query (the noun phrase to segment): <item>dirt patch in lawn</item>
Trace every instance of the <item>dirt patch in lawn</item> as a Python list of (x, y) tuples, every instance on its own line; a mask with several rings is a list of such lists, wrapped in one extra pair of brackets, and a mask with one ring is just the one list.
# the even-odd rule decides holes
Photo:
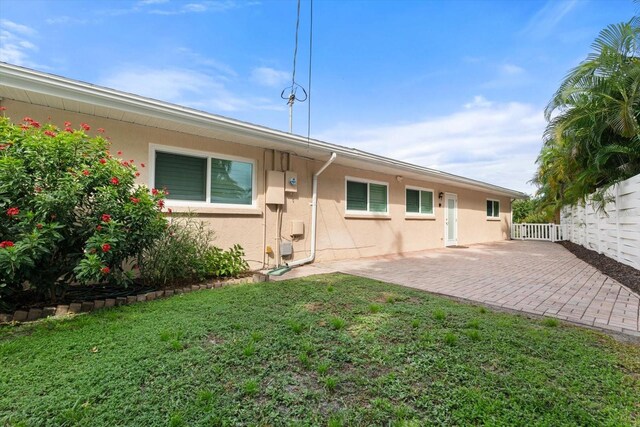
[(621, 263), (613, 259), (577, 244), (566, 241), (558, 242), (577, 257), (604, 273), (635, 292), (640, 295), (640, 270), (634, 268), (630, 266)]

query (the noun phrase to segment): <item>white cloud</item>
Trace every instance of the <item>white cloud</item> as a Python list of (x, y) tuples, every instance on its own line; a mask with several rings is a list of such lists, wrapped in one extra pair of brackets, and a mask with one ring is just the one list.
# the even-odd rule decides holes
[(473, 100), (471, 102), (464, 104), (464, 108), (468, 109), (477, 108), (487, 108), (492, 106), (493, 102), (489, 101), (481, 95), (477, 95), (479, 96), (474, 96)]
[(30, 54), (37, 51), (38, 47), (32, 42), (28, 38), (36, 35), (37, 33), (35, 29), (4, 19), (0, 20), (0, 61), (22, 66), (34, 66), (33, 62), (29, 59)]
[(4, 19), (0, 19), (0, 28), (1, 28), (13, 33), (17, 33), (26, 36), (34, 36), (37, 32), (36, 30), (27, 26), (20, 24)]
[(234, 93), (226, 87), (225, 81), (210, 74), (192, 70), (182, 69), (165, 69), (161, 70), (132, 66), (122, 66), (122, 70), (102, 79), (99, 84), (116, 89), (148, 97), (191, 107), (214, 113), (229, 112), (244, 110), (283, 110), (282, 106), (274, 104), (268, 99), (257, 97), (244, 97)]
[(50, 25), (71, 25), (75, 24), (84, 25), (89, 23), (90, 21), (86, 19), (79, 19), (74, 17), (64, 16), (57, 16), (52, 18), (48, 18), (44, 21)]
[(478, 95), (460, 111), (445, 116), (431, 117), (414, 123), (380, 126), (342, 126), (319, 135), (321, 139), (398, 159), (529, 193), (533, 192), (533, 187), (528, 183), (535, 171), (535, 163), (541, 144), (541, 138), (545, 125), (542, 110), (531, 105), (514, 102), (508, 103), (493, 103)]
[(170, 1), (168, 0), (142, 0), (138, 2), (139, 5), (144, 6), (148, 5), (161, 4), (167, 3)]
[(555, 0), (547, 0), (547, 2), (529, 21), (527, 25), (523, 28), (520, 34), (530, 36), (534, 38), (540, 39), (552, 34), (556, 27), (568, 13), (572, 11), (578, 4), (577, 0), (565, 0), (561, 1)]
[(276, 87), (284, 85), (291, 79), (291, 74), (285, 71), (276, 70), (272, 68), (266, 67), (258, 67), (253, 70), (251, 74), (251, 80), (256, 83), (265, 86), (272, 87)]
[[(224, 80), (231, 78), (237, 77), (236, 71), (228, 65), (206, 56), (204, 56), (186, 47), (180, 47), (175, 50), (175, 55), (178, 60), (183, 61), (182, 63), (189, 63), (195, 68), (205, 68), (209, 69), (216, 74), (217, 78)], [(181, 59), (177, 57), (185, 58)]]
[(516, 65), (512, 64), (504, 64), (501, 68), (501, 72), (508, 75), (515, 75), (524, 73), (524, 69)]
[[(190, 13), (221, 12), (236, 8), (242, 6), (235, 1), (231, 0), (222, 1), (222, 0), (216, 1), (204, 1), (188, 3), (177, 3), (181, 6), (177, 8), (157, 8), (148, 10), (148, 13), (160, 15), (178, 15)], [(143, 7), (148, 5), (155, 6), (159, 6), (167, 2), (159, 2), (152, 0), (148, 3), (138, 3)]]

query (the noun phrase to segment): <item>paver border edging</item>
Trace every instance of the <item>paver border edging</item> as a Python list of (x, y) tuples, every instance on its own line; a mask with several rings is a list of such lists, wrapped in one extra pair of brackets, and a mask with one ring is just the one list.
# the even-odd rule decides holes
[(143, 294), (131, 295), (126, 297), (108, 298), (100, 300), (84, 301), (78, 303), (62, 304), (55, 306), (40, 308), (32, 308), (28, 310), (17, 310), (13, 313), (0, 313), (0, 324), (13, 324), (30, 322), (44, 318), (51, 317), (60, 317), (72, 314), (86, 313), (116, 306), (128, 305), (140, 302), (152, 301), (156, 299), (169, 297), (198, 290), (214, 289), (226, 286), (247, 283), (255, 283), (268, 281), (268, 276), (261, 273), (255, 273), (250, 277), (232, 279), (221, 281), (213, 281), (204, 283), (197, 285), (191, 285), (180, 288), (165, 290), (151, 291)]

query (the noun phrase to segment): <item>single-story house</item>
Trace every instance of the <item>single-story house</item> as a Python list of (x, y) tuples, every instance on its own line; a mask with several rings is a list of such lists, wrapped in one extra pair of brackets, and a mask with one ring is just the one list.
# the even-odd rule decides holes
[(138, 179), (141, 184), (169, 190), (167, 205), (174, 213), (192, 211), (215, 230), (217, 246), (225, 248), (237, 243), (241, 245), (252, 268), (265, 268), (284, 263), (295, 265), (316, 260), (331, 260), (401, 253), (420, 250), (510, 239), (511, 200), (526, 197), (523, 193), (498, 186), (346, 147), (315, 140), (169, 103), (7, 64), (0, 62), (0, 104), (15, 121), (27, 116), (62, 127), (65, 121), (90, 124), (93, 129), (104, 128), (112, 141), (112, 152), (123, 151), (122, 158), (146, 164)]

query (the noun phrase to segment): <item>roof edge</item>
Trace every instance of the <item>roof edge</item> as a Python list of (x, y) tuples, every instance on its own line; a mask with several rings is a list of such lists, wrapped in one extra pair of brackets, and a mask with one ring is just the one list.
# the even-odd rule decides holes
[(1, 84), (26, 90), (37, 91), (44, 94), (121, 110), (202, 127), (217, 126), (228, 131), (255, 137), (265, 138), (274, 142), (283, 143), (297, 149), (310, 147), (330, 154), (334, 151), (337, 155), (386, 166), (440, 180), (446, 180), (514, 198), (524, 198), (528, 197), (525, 193), (480, 181), (390, 158), (360, 150), (288, 133), (270, 128), (217, 115), (187, 107), (84, 82), (11, 64), (0, 62)]

